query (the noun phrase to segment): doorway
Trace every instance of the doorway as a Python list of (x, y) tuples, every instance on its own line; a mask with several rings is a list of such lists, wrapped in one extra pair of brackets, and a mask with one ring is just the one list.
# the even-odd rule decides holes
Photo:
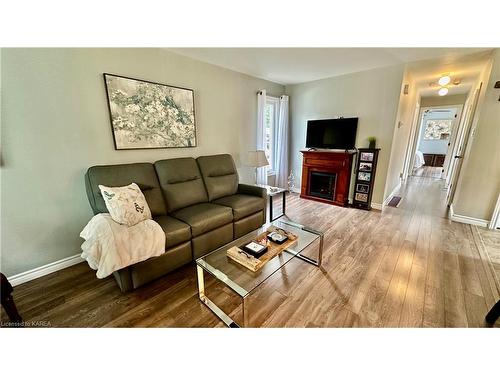
[(449, 172), (450, 161), (452, 157), (455, 142), (459, 133), (460, 121), (462, 109), (462, 105), (443, 106), (425, 107), (421, 108), (417, 126), (413, 152), (413, 161), (409, 167), (409, 175), (442, 179), (446, 180)]

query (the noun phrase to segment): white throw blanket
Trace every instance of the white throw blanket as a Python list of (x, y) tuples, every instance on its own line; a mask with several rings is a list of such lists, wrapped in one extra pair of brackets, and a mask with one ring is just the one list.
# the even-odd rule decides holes
[(425, 163), (424, 159), (423, 154), (421, 151), (417, 150), (415, 156), (414, 168), (417, 169), (425, 165)]
[(165, 234), (160, 225), (152, 220), (145, 220), (135, 225), (130, 227), (118, 223), (113, 220), (109, 214), (98, 214), (92, 218), (83, 230), (80, 235), (85, 241), (81, 247), (83, 251), (81, 257), (86, 260), (91, 268), (97, 271), (96, 276), (101, 279), (107, 277), (115, 271), (136, 263), (143, 261), (149, 258), (161, 255), (165, 252)]

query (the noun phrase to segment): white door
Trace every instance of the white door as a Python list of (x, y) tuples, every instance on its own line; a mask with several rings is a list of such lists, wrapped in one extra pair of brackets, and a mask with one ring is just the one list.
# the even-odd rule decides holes
[(420, 128), (420, 103), (417, 103), (414, 111), (414, 115), (410, 132), (409, 131), (409, 136), (405, 155), (405, 159), (402, 179), (406, 180), (409, 174), (410, 176), (412, 171), (413, 166), (416, 146), (415, 143), (415, 139), (417, 132)]
[(463, 158), (470, 138), (471, 128), (475, 113), (482, 84), (476, 91), (472, 102), (467, 109), (467, 114), (465, 117), (465, 125), (462, 130), (453, 156), (450, 162), (450, 166), (449, 181), (447, 199), (447, 205), (451, 205), (456, 190), (456, 186), (459, 176), (461, 167), (463, 162)]
[(462, 116), (462, 112), (463, 106), (458, 106), (454, 121), (453, 120), (451, 134), (447, 149), (442, 171), (442, 178), (448, 180), (449, 173), (450, 169), (451, 161), (453, 158), (454, 153), (453, 152), (457, 142), (456, 142), (460, 132), (463, 125), (463, 120), (465, 116)]

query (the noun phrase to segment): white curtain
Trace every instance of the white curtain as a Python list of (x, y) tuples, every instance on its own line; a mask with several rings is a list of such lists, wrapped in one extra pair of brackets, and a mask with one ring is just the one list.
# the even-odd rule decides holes
[[(256, 150), (264, 150), (264, 132), (265, 116), (266, 96), (267, 98), (266, 90), (259, 91), (257, 96), (258, 98), (257, 126), (257, 135)], [(267, 184), (267, 167), (261, 167), (257, 169), (257, 184)]]
[(287, 188), (288, 184), (288, 155), (289, 121), (289, 97), (285, 95), (280, 96), (278, 124), (276, 130), (276, 186), (283, 188)]

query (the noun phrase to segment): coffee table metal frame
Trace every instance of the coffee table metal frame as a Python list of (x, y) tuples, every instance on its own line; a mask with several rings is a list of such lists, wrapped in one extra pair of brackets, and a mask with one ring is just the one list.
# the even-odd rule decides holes
[[(241, 298), (242, 302), (243, 327), (247, 327), (249, 318), (248, 307), (246, 301), (253, 291), (247, 291), (218, 270), (212, 267), (202, 259), (210, 254), (208, 254), (196, 260), (198, 287), (198, 291), (200, 300), (218, 317), (229, 327), (234, 328), (241, 327), (219, 307), (205, 295), (204, 271), (206, 272), (229, 287), (235, 294)], [(278, 271), (282, 269), (291, 259), (298, 258), (317, 267), (321, 267), (322, 258), (324, 235), (323, 233), (303, 225), (286, 220), (275, 220), (285, 224), (316, 235), (318, 236), (319, 242), (318, 258), (317, 260), (301, 254), (302, 251), (317, 242), (316, 240), (298, 251), (287, 249), (284, 251), (293, 256), (280, 266), (258, 285), (254, 289), (258, 288), (263, 283)], [(213, 251), (215, 252), (220, 250), (220, 248)]]

